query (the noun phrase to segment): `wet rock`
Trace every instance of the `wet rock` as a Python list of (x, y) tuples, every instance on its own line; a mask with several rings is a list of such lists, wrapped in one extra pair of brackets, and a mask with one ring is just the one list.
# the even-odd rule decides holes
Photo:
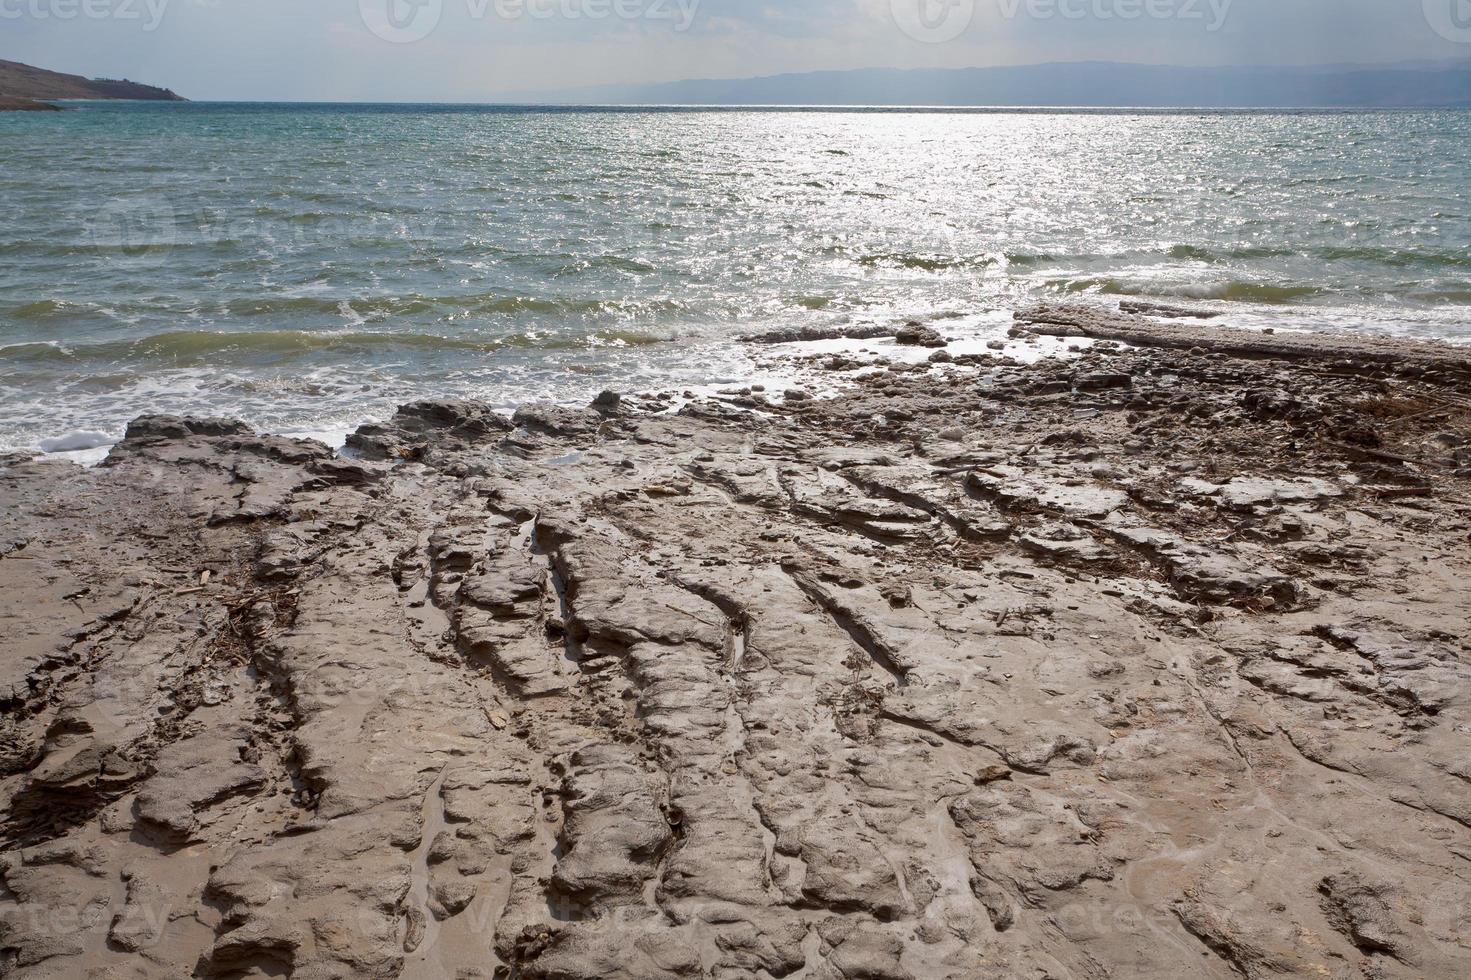
[(512, 424), (485, 404), (467, 401), (446, 400), (417, 402), (400, 408), (390, 422), (363, 426), (347, 438), (347, 446), (370, 460), (419, 459), (431, 446), (462, 447), (486, 441), (511, 430)]
[(779, 344), (841, 339), (870, 339), (890, 336), (891, 330), (886, 327), (876, 325), (864, 327), (845, 326), (839, 327), (796, 327), (780, 329), (760, 334), (744, 336), (740, 338), (744, 343), (767, 344)]
[(1078, 375), (1074, 378), (1073, 383), (1074, 388), (1080, 391), (1100, 391), (1133, 387), (1133, 379), (1131, 375), (1115, 372), (1092, 372)]
[(1217, 311), (1176, 306), (1145, 301), (1123, 300), (1118, 304), (1121, 312), (1139, 315), (1181, 319), (1213, 319), (1222, 315)]
[(938, 331), (916, 322), (912, 322), (900, 328), (895, 335), (897, 343), (903, 346), (917, 346), (933, 348), (941, 348), (947, 346), (948, 342)]
[(140, 416), (129, 424), (124, 437), (124, 441), (185, 439), (194, 436), (218, 437), (251, 435), (252, 431), (245, 423), (230, 419), (181, 417), (162, 415)]
[(555, 438), (585, 435), (596, 432), (607, 420), (601, 411), (590, 409), (571, 409), (549, 404), (537, 404), (522, 407), (515, 412), (511, 420), (512, 425), (521, 428), (534, 435)]

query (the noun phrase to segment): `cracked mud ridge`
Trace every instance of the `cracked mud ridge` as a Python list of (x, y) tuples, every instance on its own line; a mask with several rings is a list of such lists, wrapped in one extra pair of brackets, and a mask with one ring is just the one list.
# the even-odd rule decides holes
[(913, 341), (938, 350), (931, 359), (862, 369), (841, 357), (812, 357), (811, 377), (847, 380), (835, 398), (751, 391), (699, 398), (606, 396), (587, 409), (528, 407), (509, 420), (476, 403), (419, 403), (351, 438), (351, 457), (221, 420), (143, 417), (97, 470), (11, 457), (0, 464), (1, 766), (0, 975), (18, 978), (847, 978), (1458, 978), (1471, 976), (1471, 480), (1471, 361), (1464, 350), (1404, 343), (1264, 335), (1061, 309), (1029, 313), (1015, 339), (1092, 338), (1078, 356), (1023, 363), (1002, 352), (952, 357), (934, 330)]

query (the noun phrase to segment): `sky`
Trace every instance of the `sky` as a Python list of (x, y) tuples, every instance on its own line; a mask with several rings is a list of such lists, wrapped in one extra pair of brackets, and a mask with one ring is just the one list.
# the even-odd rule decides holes
[(1471, 0), (781, 0), (128, 0), (0, 0), (0, 58), (91, 76), (122, 77), (167, 86), (192, 99), (266, 100), (487, 101), (562, 88), (868, 67), (960, 67), (1094, 60), (1190, 65), (1376, 64), (1429, 59), (1471, 59)]

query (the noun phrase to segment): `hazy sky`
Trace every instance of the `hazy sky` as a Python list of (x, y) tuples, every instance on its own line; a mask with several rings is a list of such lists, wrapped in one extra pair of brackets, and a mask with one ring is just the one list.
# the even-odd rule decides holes
[(451, 100), (484, 101), (521, 90), (862, 67), (950, 67), (1066, 60), (1117, 60), (1180, 64), (1307, 64), (1471, 57), (1471, 0), (782, 0), (204, 0), (0, 0), (0, 57), (91, 75), (121, 76), (163, 84), (195, 99)]

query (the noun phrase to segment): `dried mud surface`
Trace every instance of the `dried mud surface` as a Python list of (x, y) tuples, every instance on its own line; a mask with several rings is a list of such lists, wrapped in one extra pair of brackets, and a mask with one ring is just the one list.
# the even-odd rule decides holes
[[(421, 403), (353, 437), (354, 458), (218, 420), (143, 418), (97, 470), (13, 458), (0, 463), (0, 794), (0, 976), (31, 978), (897, 978), (1463, 977), (1471, 974), (1470, 386), (1457, 352), (1382, 360), (1382, 341), (1248, 349), (1218, 330), (1119, 317), (1131, 340), (1025, 366), (998, 354), (857, 371), (837, 398), (746, 391), (710, 399), (606, 398), (588, 409), (529, 407), (509, 421), (474, 403)], [(1028, 317), (1095, 337), (1111, 324), (1063, 310)]]

